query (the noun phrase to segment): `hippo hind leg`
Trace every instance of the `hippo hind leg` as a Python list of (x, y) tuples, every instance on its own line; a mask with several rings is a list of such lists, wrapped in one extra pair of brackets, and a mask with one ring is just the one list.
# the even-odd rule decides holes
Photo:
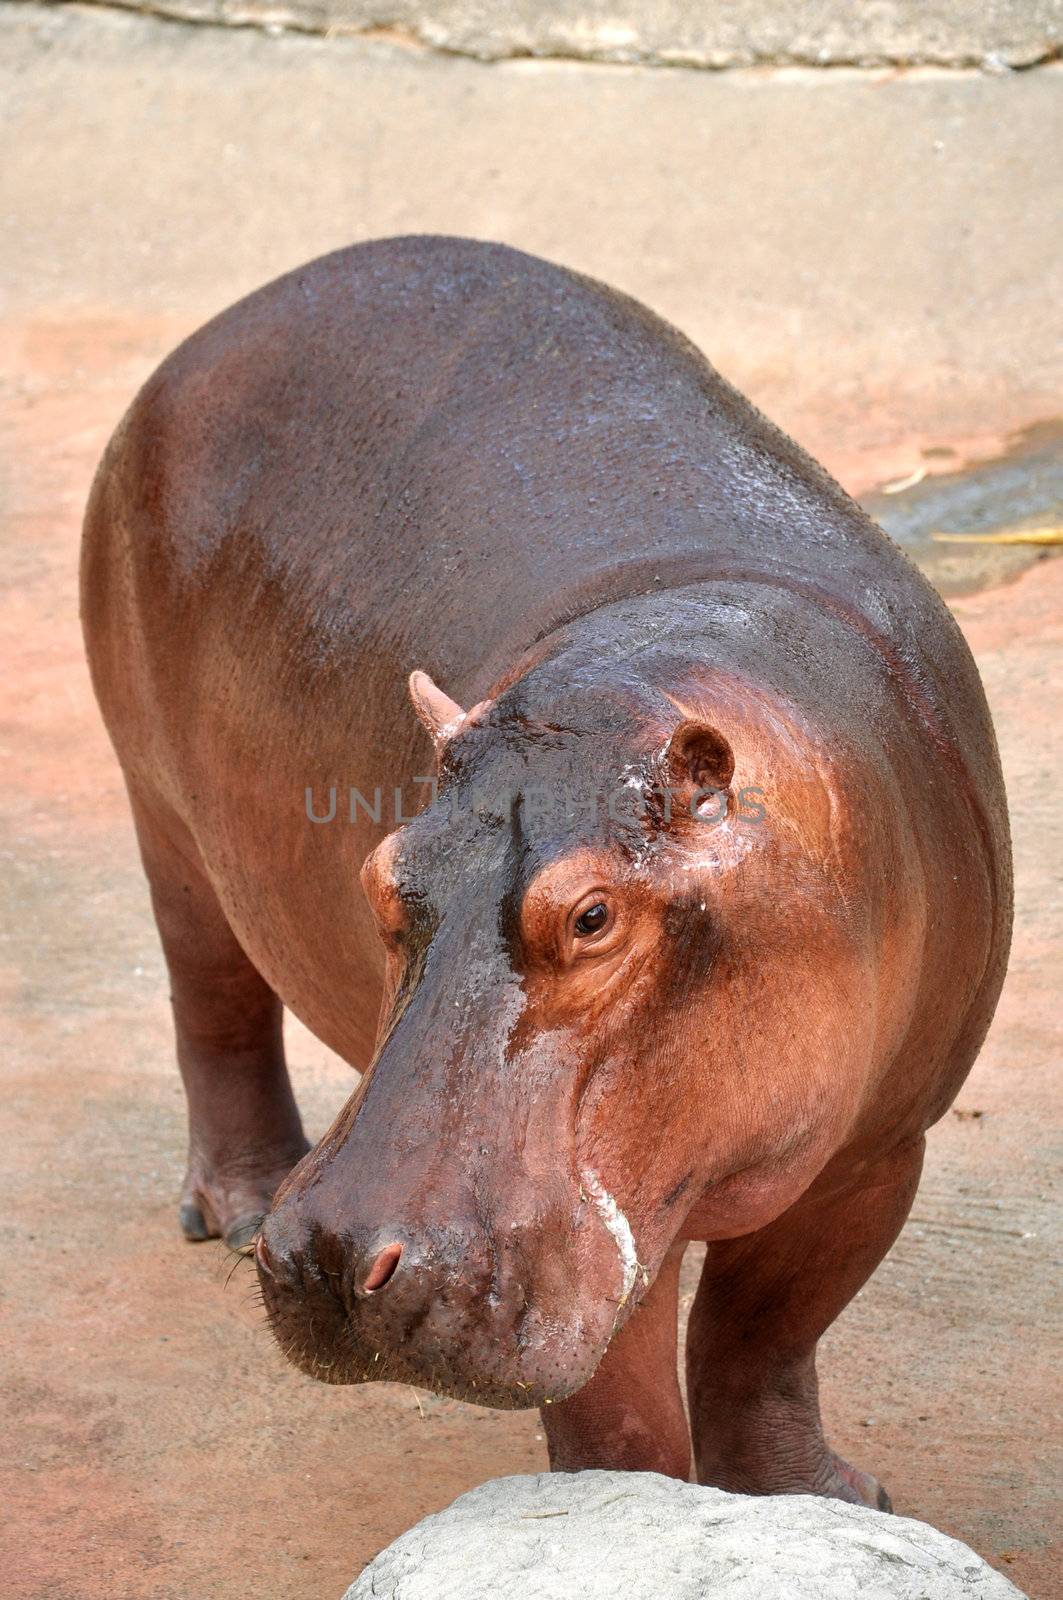
[(189, 1124), (188, 1164), (179, 1207), (179, 1222), (187, 1240), (222, 1237), (232, 1249), (247, 1251), (280, 1183), (308, 1148), (288, 1076), (283, 1047), (281, 1003), (240, 947), (210, 885), (192, 835), (170, 809), (129, 788), (139, 843), (170, 979), (178, 1061), (187, 1097)]
[(862, 1173), (858, 1184), (830, 1180), (829, 1171), (782, 1217), (755, 1234), (709, 1246), (687, 1334), (687, 1386), (698, 1481), (740, 1493), (814, 1493), (891, 1511), (890, 1497), (874, 1477), (851, 1466), (830, 1449), (822, 1430), (815, 1362), (816, 1342), (877, 1266), (899, 1233), (914, 1197), (922, 1164), (923, 1139), (897, 1148)]

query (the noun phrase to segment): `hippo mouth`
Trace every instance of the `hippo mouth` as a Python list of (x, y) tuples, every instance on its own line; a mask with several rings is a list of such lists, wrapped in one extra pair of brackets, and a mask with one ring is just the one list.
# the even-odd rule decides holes
[(590, 1379), (605, 1351), (583, 1352), (577, 1364), (561, 1355), (541, 1364), (522, 1355), (505, 1362), (505, 1370), (491, 1371), (486, 1361), (476, 1361), (474, 1370), (468, 1358), (434, 1342), (417, 1340), (409, 1347), (384, 1346), (377, 1350), (351, 1327), (344, 1328), (338, 1340), (327, 1343), (308, 1340), (302, 1321), (295, 1326), (283, 1316), (270, 1318), (273, 1331), (288, 1360), (308, 1376), (333, 1385), (349, 1385), (379, 1381), (409, 1384), (444, 1397), (496, 1409), (515, 1410), (533, 1408), (566, 1399)]
[(310, 1301), (303, 1295), (298, 1303), (260, 1267), (264, 1304), (272, 1332), (287, 1359), (304, 1373), (322, 1382), (339, 1385), (381, 1381), (409, 1383), (447, 1397), (500, 1409), (529, 1408), (566, 1399), (589, 1381), (607, 1349), (625, 1308), (612, 1299), (588, 1314), (575, 1308), (566, 1320), (546, 1317), (527, 1307), (515, 1326), (489, 1305), (469, 1306), (460, 1294), (441, 1298), (425, 1313), (410, 1318), (400, 1309), (373, 1306), (374, 1295), (348, 1309), (327, 1289)]

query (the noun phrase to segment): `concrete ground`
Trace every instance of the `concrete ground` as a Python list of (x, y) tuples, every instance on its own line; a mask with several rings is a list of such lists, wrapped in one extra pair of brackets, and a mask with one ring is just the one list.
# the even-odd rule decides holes
[[(5, 1025), (2, 1098), (4, 1417), (0, 1570), (17, 1600), (239, 1600), (338, 1596), (363, 1562), (413, 1521), (488, 1476), (540, 1468), (546, 1457), (534, 1415), (491, 1413), (388, 1386), (327, 1390), (287, 1369), (258, 1322), (247, 1270), (216, 1246), (184, 1246), (174, 1224), (184, 1129), (160, 959), (117, 770), (91, 700), (76, 621), (75, 547), (95, 460), (133, 391), (174, 341), (238, 295), (300, 260), (353, 239), (399, 231), (442, 230), (502, 238), (604, 277), (662, 310), (856, 492), (949, 519), (948, 484), (1015, 483), (1016, 515), (1059, 516), (1044, 453), (1059, 439), (1061, 270), (1057, 227), (1062, 76), (1050, 65), (1019, 74), (757, 71), (716, 74), (528, 61), (484, 65), (385, 39), (326, 39), (190, 28), (113, 11), (0, 5), (3, 302), (0, 308), (0, 577), (3, 918), (0, 979)], [(1058, 709), (1063, 618), (1063, 562), (1042, 563), (953, 602), (983, 670), (1001, 739), (1016, 833), (1018, 916), (1010, 975), (992, 1034), (955, 1110), (937, 1127), (913, 1217), (887, 1262), (824, 1341), (824, 1405), (835, 1444), (888, 1483), (898, 1508), (964, 1538), (1036, 1598), (1063, 1595), (1058, 1563), (1059, 1414), (1048, 1373), (1059, 1308), (1053, 1277), (1052, 1074), (1060, 1059), (1058, 992), (1063, 956), (1063, 729)], [(311, 1131), (321, 1132), (350, 1088), (349, 1072), (302, 1030), (290, 1030), (295, 1077)]]

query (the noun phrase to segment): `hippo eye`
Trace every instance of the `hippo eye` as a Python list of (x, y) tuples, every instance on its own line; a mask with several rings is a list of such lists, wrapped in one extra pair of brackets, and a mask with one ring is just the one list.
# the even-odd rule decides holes
[(573, 926), (574, 935), (579, 938), (587, 938), (601, 932), (609, 923), (610, 915), (607, 905), (603, 902), (596, 902), (590, 906), (577, 917)]
[(614, 863), (601, 861), (585, 851), (547, 863), (526, 887), (517, 930), (520, 945), (531, 966), (557, 973), (588, 961), (591, 971), (600, 969), (595, 964), (624, 950), (630, 931), (631, 918), (626, 914), (624, 892), (615, 873), (608, 870)]

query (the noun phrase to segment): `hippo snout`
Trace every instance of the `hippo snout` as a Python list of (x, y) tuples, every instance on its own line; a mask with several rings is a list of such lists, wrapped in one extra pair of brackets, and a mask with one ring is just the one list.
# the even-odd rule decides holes
[(256, 1244), (255, 1258), (266, 1311), (281, 1349), (295, 1365), (317, 1379), (338, 1384), (378, 1380), (405, 1381), (455, 1397), (504, 1408), (523, 1408), (566, 1397), (589, 1379), (608, 1345), (618, 1317), (615, 1272), (605, 1251), (602, 1265), (609, 1291), (600, 1296), (582, 1293), (597, 1262), (562, 1247), (567, 1233), (557, 1218), (509, 1219), (489, 1233), (477, 1217), (463, 1210), (417, 1226), (340, 1224), (310, 1213), (304, 1198), (289, 1196), (266, 1218)]

